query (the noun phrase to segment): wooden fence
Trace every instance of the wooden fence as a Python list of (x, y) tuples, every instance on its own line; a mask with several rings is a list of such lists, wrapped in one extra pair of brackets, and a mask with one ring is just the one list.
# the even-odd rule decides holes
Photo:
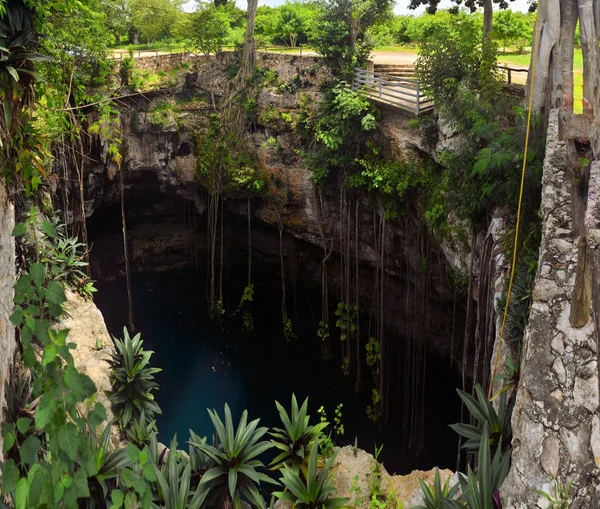
[(403, 109), (417, 116), (433, 109), (433, 102), (426, 96), (421, 88), (419, 81), (406, 78), (401, 78), (381, 73), (372, 72), (361, 69), (355, 69), (355, 74), (353, 80), (352, 87), (354, 90), (363, 89), (370, 99)]

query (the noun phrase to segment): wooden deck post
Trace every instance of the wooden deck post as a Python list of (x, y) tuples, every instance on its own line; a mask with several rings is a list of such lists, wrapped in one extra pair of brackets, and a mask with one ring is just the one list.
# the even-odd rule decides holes
[(420, 83), (421, 82), (417, 81), (417, 85), (416, 92), (417, 90), (416, 97), (417, 101), (416, 112), (418, 118), (420, 111)]

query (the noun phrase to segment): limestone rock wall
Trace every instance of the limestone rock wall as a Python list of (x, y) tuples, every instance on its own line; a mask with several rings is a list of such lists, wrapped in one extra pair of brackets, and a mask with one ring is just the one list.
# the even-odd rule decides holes
[[(570, 508), (600, 508), (600, 437), (597, 344), (589, 299), (579, 298), (583, 282), (590, 277), (585, 275), (586, 251), (576, 219), (576, 210), (570, 184), (573, 180), (568, 154), (568, 140), (563, 139), (558, 110), (553, 110), (550, 115), (542, 185), (542, 200), (543, 226), (538, 269), (534, 287), (532, 308), (523, 343), (521, 375), (513, 417), (513, 452), (511, 469), (502, 489), (504, 507), (510, 509), (546, 508), (548, 503), (537, 490), (553, 494), (555, 486), (564, 487), (572, 480)], [(579, 327), (572, 326), (572, 308), (577, 300), (583, 302), (586, 324)], [(578, 267), (584, 277), (577, 278)]]
[[(65, 306), (65, 315), (57, 325), (58, 328), (69, 328), (69, 341), (76, 344), (77, 348), (72, 351), (75, 365), (78, 371), (90, 377), (98, 389), (93, 401), (100, 403), (107, 409), (107, 421), (101, 425), (99, 433), (104, 430), (104, 426), (114, 418), (110, 402), (104, 391), (111, 390), (110, 375), (110, 368), (107, 361), (110, 353), (114, 348), (102, 314), (93, 301), (84, 299), (71, 291), (67, 291), (67, 302)], [(120, 443), (120, 434), (116, 425), (113, 426), (111, 442), (116, 448)]]
[[(14, 328), (9, 318), (12, 312), (13, 304), (13, 288), (15, 281), (15, 246), (14, 239), (11, 235), (14, 228), (14, 208), (1, 182), (0, 184), (0, 423), (2, 419), (2, 413), (4, 397), (4, 385), (8, 380), (9, 368), (12, 361), (16, 345)], [(0, 436), (0, 446), (2, 441)]]

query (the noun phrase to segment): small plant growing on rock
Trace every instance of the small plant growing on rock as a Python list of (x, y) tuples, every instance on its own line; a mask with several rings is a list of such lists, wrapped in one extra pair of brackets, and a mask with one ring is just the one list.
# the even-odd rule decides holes
[(458, 490), (460, 485), (458, 483), (450, 488), (450, 476), (446, 481), (442, 487), (439, 469), (437, 467), (433, 484), (429, 487), (420, 477), (418, 480), (425, 499), (425, 505), (415, 507), (415, 509), (451, 509), (464, 508), (464, 505), (457, 501)]
[(307, 462), (308, 453), (314, 448), (314, 444), (317, 443), (322, 432), (329, 425), (325, 421), (313, 426), (309, 425), (310, 417), (307, 413), (308, 397), (299, 408), (295, 395), (292, 393), (291, 410), (291, 415), (287, 413), (284, 407), (276, 401), (275, 403), (284, 428), (274, 428), (270, 434), (274, 437), (273, 444), (276, 448), (282, 451), (271, 463), (273, 469), (281, 469), (285, 464), (297, 473), (300, 469), (306, 476), (308, 467)]
[(199, 485), (198, 490), (203, 492), (217, 503), (221, 503), (229, 499), (233, 505), (234, 509), (241, 509), (241, 496), (247, 498), (251, 504), (262, 509), (266, 506), (257, 486), (261, 482), (277, 484), (265, 474), (258, 470), (265, 466), (256, 458), (274, 446), (269, 442), (259, 440), (267, 433), (268, 428), (264, 427), (258, 428), (259, 418), (247, 424), (248, 414), (247, 409), (243, 413), (237, 429), (234, 427), (230, 407), (225, 403), (224, 411), (225, 421), (221, 420), (215, 410), (208, 410), (210, 418), (216, 431), (218, 442), (218, 447), (208, 445), (205, 441), (191, 440), (190, 444), (209, 457), (214, 461), (215, 465), (204, 473)]
[(538, 494), (548, 500), (550, 509), (568, 509), (570, 501), (570, 492), (572, 485), (572, 481), (568, 481), (566, 485), (564, 485), (555, 479), (553, 489), (553, 494), (549, 494), (544, 491), (538, 491)]
[(299, 509), (340, 509), (346, 506), (348, 499), (331, 497), (335, 490), (330, 477), (329, 472), (336, 456), (331, 456), (320, 471), (317, 468), (318, 448), (313, 447), (308, 462), (308, 468), (306, 476), (287, 465), (283, 465), (281, 482), (286, 489), (282, 491), (275, 492), (273, 495), (279, 499), (286, 502)]

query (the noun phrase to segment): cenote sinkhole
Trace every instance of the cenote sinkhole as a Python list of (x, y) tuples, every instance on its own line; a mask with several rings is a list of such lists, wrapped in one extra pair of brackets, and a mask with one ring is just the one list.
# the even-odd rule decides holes
[[(425, 441), (423, 449), (416, 455), (403, 442), (402, 417), (397, 410), (392, 412), (384, 430), (367, 418), (366, 408), (370, 401), (370, 388), (355, 394), (350, 380), (342, 374), (335, 362), (322, 360), (320, 342), (316, 333), (318, 304), (311, 303), (311, 294), (306, 288), (298, 289), (296, 312), (290, 311), (297, 339), (287, 342), (282, 333), (279, 275), (272, 271), (256, 271), (255, 300), (253, 307), (255, 330), (251, 333), (241, 332), (241, 317), (226, 315), (221, 326), (212, 324), (208, 316), (205, 294), (206, 280), (201, 271), (182, 270), (165, 272), (132, 274), (132, 287), (136, 332), (141, 332), (145, 347), (155, 351), (151, 364), (163, 370), (156, 376), (161, 388), (155, 397), (163, 413), (157, 417), (159, 440), (168, 444), (176, 432), (180, 447), (184, 448), (190, 428), (202, 436), (212, 436), (212, 426), (206, 408), (216, 408), (220, 414), (226, 401), (237, 418), (246, 407), (250, 418), (260, 417), (262, 426), (280, 426), (274, 399), (288, 407), (292, 391), (299, 398), (309, 397), (309, 410), (313, 420), (318, 421), (317, 409), (323, 405), (331, 421), (336, 406), (342, 402), (345, 434), (341, 439), (342, 444), (354, 444), (355, 436), (361, 448), (373, 452), (375, 444), (384, 446), (380, 458), (390, 472), (407, 473), (416, 468), (453, 467), (456, 461), (456, 438), (447, 425), (459, 421), (460, 403), (454, 388), (459, 385), (459, 377), (449, 371), (448, 360), (428, 354), (425, 390)], [(120, 336), (127, 321), (127, 298), (125, 278), (118, 278), (110, 282), (99, 280), (96, 301), (104, 315), (111, 334)], [(394, 373), (394, 378), (401, 377), (401, 373)]]

